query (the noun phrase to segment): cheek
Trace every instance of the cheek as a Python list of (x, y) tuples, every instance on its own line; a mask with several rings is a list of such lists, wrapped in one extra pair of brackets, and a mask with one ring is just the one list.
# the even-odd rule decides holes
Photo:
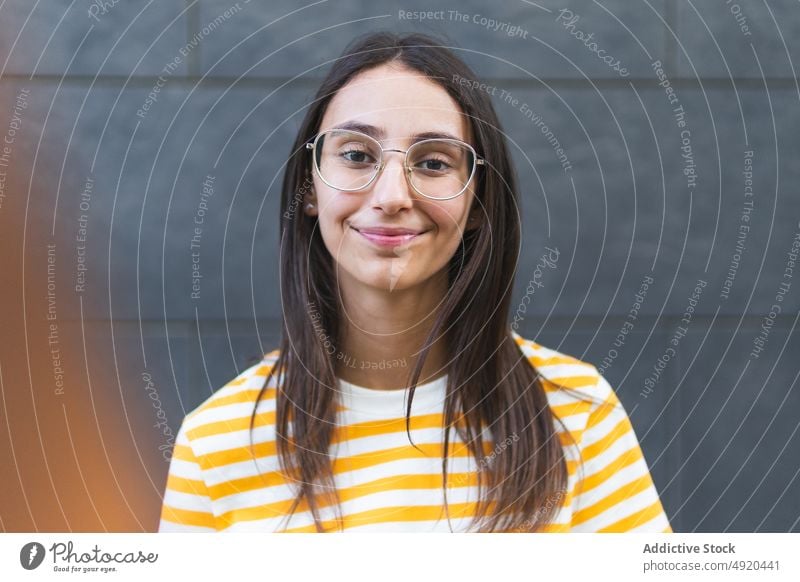
[(463, 230), (466, 226), (467, 214), (467, 206), (463, 200), (453, 200), (455, 201), (443, 202), (427, 205), (426, 211), (430, 219), (435, 223), (437, 232), (437, 237), (460, 240)]
[(332, 254), (341, 241), (343, 235), (347, 235), (347, 226), (343, 223), (358, 211), (360, 205), (357, 199), (343, 195), (338, 192), (329, 192), (326, 186), (321, 189), (317, 189), (318, 215), (318, 230)]
[(467, 215), (466, 204), (462, 203), (431, 205), (427, 210), (428, 217), (436, 224), (436, 232), (429, 248), (435, 255), (434, 262), (444, 264), (451, 259), (462, 243), (464, 229), (466, 225)]

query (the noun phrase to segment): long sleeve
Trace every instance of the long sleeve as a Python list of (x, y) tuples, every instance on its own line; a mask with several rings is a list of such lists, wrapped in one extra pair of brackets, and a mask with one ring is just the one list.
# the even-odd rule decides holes
[(212, 505), (200, 466), (195, 456), (186, 433), (186, 422), (185, 419), (176, 437), (173, 454), (170, 465), (158, 532), (216, 532), (215, 519), (212, 510)]
[(605, 402), (592, 407), (580, 445), (582, 461), (575, 488), (571, 532), (672, 532), (671, 528), (627, 413), (607, 380), (601, 374), (594, 395)]

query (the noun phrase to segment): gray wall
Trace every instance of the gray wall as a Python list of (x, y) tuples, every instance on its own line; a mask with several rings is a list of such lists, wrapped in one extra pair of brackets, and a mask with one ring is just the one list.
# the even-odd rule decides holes
[[(798, 337), (795, 330), (800, 302), (800, 269), (785, 277), (789, 251), (800, 230), (799, 152), (800, 92), (794, 70), (800, 65), (800, 7), (792, 0), (741, 3), (741, 25), (726, 2), (575, 0), (568, 7), (579, 19), (568, 29), (554, 1), (361, 3), (332, 1), (315, 4), (226, 0), (121, 2), (90, 17), (87, 3), (50, 2), (6, 2), (0, 53), (9, 57), (0, 84), (4, 101), (30, 88), (25, 148), (40, 152), (34, 168), (37, 178), (57, 185), (41, 201), (51, 215), (58, 195), (56, 231), (69, 238), (78, 226), (80, 195), (88, 176), (95, 180), (88, 219), (88, 275), (83, 308), (87, 334), (113, 343), (121, 362), (123, 387), (138, 399), (141, 370), (152, 373), (173, 429), (184, 414), (278, 342), (280, 308), (277, 289), (278, 216), (281, 168), (308, 101), (329, 63), (355, 35), (379, 28), (440, 33), (495, 91), (494, 102), (512, 147), (521, 185), (524, 240), (512, 311), (535, 276), (541, 282), (521, 323), (522, 335), (600, 366), (627, 408), (676, 531), (800, 531)], [(192, 233), (206, 175), (215, 176), (199, 247), (200, 299), (192, 299)], [(750, 355), (782, 282), (790, 284), (760, 356)], [(651, 63), (659, 59), (686, 117), (681, 128)], [(537, 113), (564, 149), (571, 168), (564, 170), (541, 127), (523, 113), (522, 103)], [(623, 77), (569, 31), (581, 30), (628, 70)], [(670, 344), (699, 279), (705, 282), (686, 334)], [(728, 298), (722, 298), (742, 224), (749, 226)], [(443, 19), (422, 22), (400, 17), (399, 10), (443, 10)], [(636, 321), (627, 318), (644, 277), (653, 277)], [(545, 246), (560, 250), (557, 265), (534, 275)], [(675, 350), (651, 390), (645, 384), (670, 346)], [(745, 154), (752, 150), (752, 196), (745, 196)], [(151, 108), (137, 116), (160, 77), (162, 85)], [(685, 146), (690, 145), (696, 181), (686, 176)], [(491, 29), (480, 17), (520, 27)], [(630, 332), (615, 347), (614, 340), (623, 327)], [(516, 105), (501, 98), (502, 89), (518, 100)], [(450, 9), (467, 15), (467, 23), (453, 17)], [(748, 223), (741, 215), (752, 200)], [(153, 469), (163, 479), (165, 464)], [(179, 55), (173, 71), (163, 71)]]

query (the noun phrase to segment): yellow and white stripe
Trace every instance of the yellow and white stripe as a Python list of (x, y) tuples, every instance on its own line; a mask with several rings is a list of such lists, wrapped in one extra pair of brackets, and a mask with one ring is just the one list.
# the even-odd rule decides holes
[[(413, 400), (410, 430), (415, 449), (408, 441), (405, 422), (405, 391), (376, 391), (339, 381), (340, 397), (336, 436), (330, 450), (345, 531), (442, 532), (466, 530), (475, 512), (478, 466), (454, 430), (451, 434), (447, 495), (451, 522), (445, 516), (441, 469), (442, 453), (442, 410), (447, 377), (418, 386)], [(308, 506), (304, 502), (287, 521), (286, 515), (294, 497), (293, 488), (279, 469), (274, 432), (276, 381), (274, 377), (258, 405), (253, 440), (255, 456), (250, 451), (250, 417), (256, 397), (278, 355), (277, 349), (223, 387), (185, 417), (177, 436), (164, 497), (159, 532), (260, 531), (315, 532)], [(610, 385), (592, 365), (513, 334), (515, 342), (540, 373), (549, 403), (570, 434), (556, 423), (567, 461), (569, 480), (564, 494), (549, 502), (558, 506), (558, 514), (545, 531), (572, 532), (672, 531), (628, 417)], [(320, 511), (326, 529), (335, 527), (333, 507), (325, 504)], [(491, 455), (493, 447), (486, 431), (485, 455)], [(590, 399), (586, 401), (561, 387), (565, 386)], [(571, 446), (570, 435), (579, 446)]]

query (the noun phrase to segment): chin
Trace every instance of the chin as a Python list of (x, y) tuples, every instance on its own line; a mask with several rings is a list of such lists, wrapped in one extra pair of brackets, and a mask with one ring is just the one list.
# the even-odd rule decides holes
[(386, 274), (366, 277), (358, 277), (359, 281), (363, 284), (382, 291), (401, 291), (414, 286), (414, 281), (412, 281), (406, 277), (400, 277), (385, 273)]
[(376, 266), (376, 268), (368, 270), (361, 268), (357, 270), (353, 270), (340, 265), (340, 277), (343, 273), (342, 270), (345, 270), (350, 278), (361, 285), (379, 290), (388, 291), (402, 291), (422, 282), (422, 280), (412, 272), (397, 271), (393, 265), (389, 264), (385, 266)]

